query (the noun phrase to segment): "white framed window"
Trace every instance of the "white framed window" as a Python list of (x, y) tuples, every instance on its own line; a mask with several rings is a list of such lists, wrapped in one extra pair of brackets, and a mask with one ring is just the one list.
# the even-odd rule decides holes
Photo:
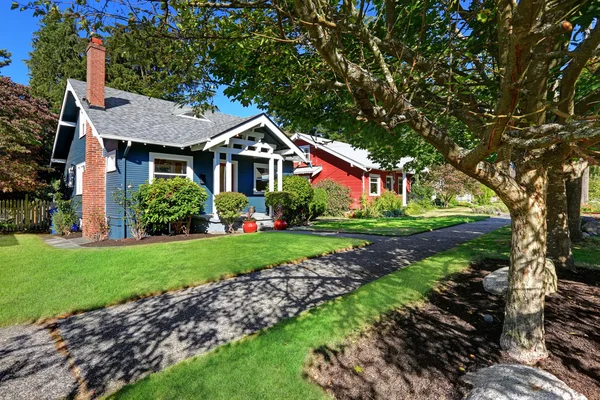
[[(254, 185), (253, 190), (254, 194), (264, 194), (267, 189), (268, 189), (269, 185), (269, 165), (261, 163), (254, 163)], [(275, 175), (274, 180), (277, 176), (277, 170), (278, 169), (274, 168), (274, 173)]]
[(105, 166), (106, 164), (106, 172), (112, 172), (117, 170), (116, 161), (116, 150), (112, 150), (112, 151), (107, 152)]
[(310, 149), (310, 145), (302, 145), (297, 147), (303, 152), (306, 157), (307, 160), (310, 161), (310, 153), (311, 153)]
[(76, 165), (75, 172), (75, 195), (82, 195), (83, 193), (83, 174), (85, 170), (85, 162)]
[(389, 191), (393, 191), (394, 189), (394, 180), (393, 176), (386, 176), (386, 190)]
[(369, 179), (369, 195), (372, 196), (379, 196), (381, 191), (381, 184), (380, 175), (376, 174), (370, 174)]
[(86, 125), (83, 111), (80, 110), (78, 123), (79, 135), (78, 135), (80, 139), (86, 135)]
[(402, 193), (403, 185), (402, 187), (403, 181), (402, 176), (399, 176), (397, 182), (398, 194), (402, 194)]
[(185, 177), (193, 181), (193, 157), (181, 155), (162, 153), (155, 153), (151, 152), (149, 155), (149, 180), (150, 184), (154, 179), (171, 179), (177, 177)]

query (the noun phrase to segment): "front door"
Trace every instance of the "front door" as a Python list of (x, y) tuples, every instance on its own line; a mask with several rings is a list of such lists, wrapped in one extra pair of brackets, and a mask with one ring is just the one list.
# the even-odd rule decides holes
[[(238, 167), (237, 162), (233, 161), (232, 164), (232, 191), (238, 191)], [(224, 162), (220, 164), (220, 192), (226, 192), (226, 186), (225, 181), (226, 167), (225, 169), (226, 163)]]

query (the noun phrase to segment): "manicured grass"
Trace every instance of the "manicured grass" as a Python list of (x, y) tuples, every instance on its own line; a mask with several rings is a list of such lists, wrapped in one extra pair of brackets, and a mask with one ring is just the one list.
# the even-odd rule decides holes
[(44, 243), (39, 236), (31, 235), (0, 235), (0, 326), (37, 320), (43, 318), (98, 308), (135, 298), (168, 290), (191, 286), (287, 262), (366, 244), (363, 240), (323, 237), (272, 232), (189, 241), (114, 248), (93, 248), (73, 250), (59, 250)]
[(318, 231), (329, 231), (357, 233), (392, 236), (405, 236), (427, 231), (455, 225), (490, 218), (488, 216), (474, 215), (451, 215), (453, 216), (433, 217), (412, 217), (390, 218), (364, 219), (343, 219), (316, 221), (311, 228)]
[(297, 399), (307, 400), (327, 398), (326, 394), (303, 375), (303, 369), (313, 349), (338, 343), (372, 323), (383, 313), (410, 303), (417, 302), (442, 278), (467, 268), (472, 259), (478, 257), (507, 257), (506, 253), (498, 253), (497, 249), (507, 248), (505, 229), (484, 236), (395, 272), (365, 286), (350, 294), (328, 302), (295, 318), (280, 323), (257, 334), (219, 348), (212, 352), (181, 363), (124, 388), (112, 397), (118, 399)]

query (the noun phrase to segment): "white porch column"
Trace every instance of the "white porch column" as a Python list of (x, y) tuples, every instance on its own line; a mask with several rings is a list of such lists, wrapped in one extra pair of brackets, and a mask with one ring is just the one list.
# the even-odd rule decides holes
[(220, 192), (220, 152), (216, 151), (214, 154), (213, 171), (213, 214), (216, 214), (216, 211), (214, 199)]
[(406, 174), (403, 170), (402, 175), (402, 198), (403, 206), (407, 206), (407, 179)]
[(269, 158), (269, 191), (273, 192), (274, 190), (274, 172), (275, 174), (274, 158)]
[(231, 153), (227, 153), (226, 156), (225, 178), (225, 191), (230, 192), (233, 190), (232, 186), (232, 157)]
[(283, 191), (282, 187), (283, 167), (283, 161), (282, 159), (278, 159), (277, 162), (277, 183), (278, 191)]

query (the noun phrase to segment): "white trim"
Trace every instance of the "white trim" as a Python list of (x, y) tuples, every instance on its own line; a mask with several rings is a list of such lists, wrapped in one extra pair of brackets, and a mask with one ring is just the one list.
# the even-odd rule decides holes
[(278, 191), (282, 191), (283, 190), (282, 186), (283, 172), (283, 160), (279, 159), (277, 161), (277, 189)]
[[(392, 175), (386, 175), (386, 179), (385, 184), (386, 190), (388, 190), (393, 192), (394, 190), (394, 176)], [(391, 188), (389, 189), (386, 187), (388, 186), (388, 182), (391, 178)]]
[[(270, 174), (271, 172), (269, 169), (269, 164), (261, 163), (255, 163), (257, 162), (253, 163), (253, 194), (258, 195), (264, 195), (266, 191), (258, 191), (256, 188), (256, 184), (257, 178), (256, 174), (257, 168), (264, 168), (268, 170)], [(269, 184), (271, 180), (271, 177), (269, 174)]]
[(294, 172), (295, 175), (309, 175), (312, 177), (316, 176), (318, 174), (322, 171), (322, 166), (315, 166), (313, 167), (300, 167), (295, 169)]
[(83, 193), (83, 173), (85, 170), (86, 163), (82, 162), (75, 165), (75, 174), (74, 191), (75, 195), (82, 195)]
[[(193, 168), (193, 156), (177, 155), (178, 154), (163, 153), (149, 152), (149, 183), (152, 183), (154, 179), (154, 159), (162, 159), (176, 161), (182, 161), (186, 162), (186, 177), (193, 181), (193, 175), (194, 177)], [(178, 176), (182, 175), (177, 174)]]
[(117, 166), (116, 153), (117, 153), (116, 148), (115, 150), (109, 151), (106, 154), (106, 158), (105, 162), (106, 172), (113, 172), (117, 170)]
[(360, 163), (357, 163), (356, 161), (337, 152), (310, 139), (302, 134), (297, 133), (291, 138), (294, 140), (301, 140), (308, 143), (317, 149), (321, 149), (328, 153), (333, 155), (338, 158), (343, 160), (350, 164), (351, 166), (355, 166), (363, 171), (368, 172), (370, 168)]
[[(381, 179), (379, 174), (369, 174), (368, 189), (369, 196), (380, 196), (381, 192)], [(371, 192), (371, 179), (373, 178), (377, 178), (377, 192), (374, 192), (376, 193)]]
[(406, 172), (403, 171), (402, 174), (402, 196), (403, 206), (407, 206), (407, 179)]
[[(232, 165), (232, 189), (233, 193), (238, 191), (239, 181), (239, 165), (238, 160), (233, 160), (231, 161)], [(221, 166), (224, 162), (226, 165), (226, 160), (220, 160), (220, 161)]]
[(260, 152), (249, 150), (238, 149), (226, 147), (218, 147), (208, 150), (214, 152), (219, 152), (229, 154), (233, 154), (237, 155), (268, 159), (284, 159), (281, 155), (270, 153)]
[(302, 145), (298, 146), (303, 152), (309, 161), (310, 161), (311, 150), (311, 146), (309, 145)]

